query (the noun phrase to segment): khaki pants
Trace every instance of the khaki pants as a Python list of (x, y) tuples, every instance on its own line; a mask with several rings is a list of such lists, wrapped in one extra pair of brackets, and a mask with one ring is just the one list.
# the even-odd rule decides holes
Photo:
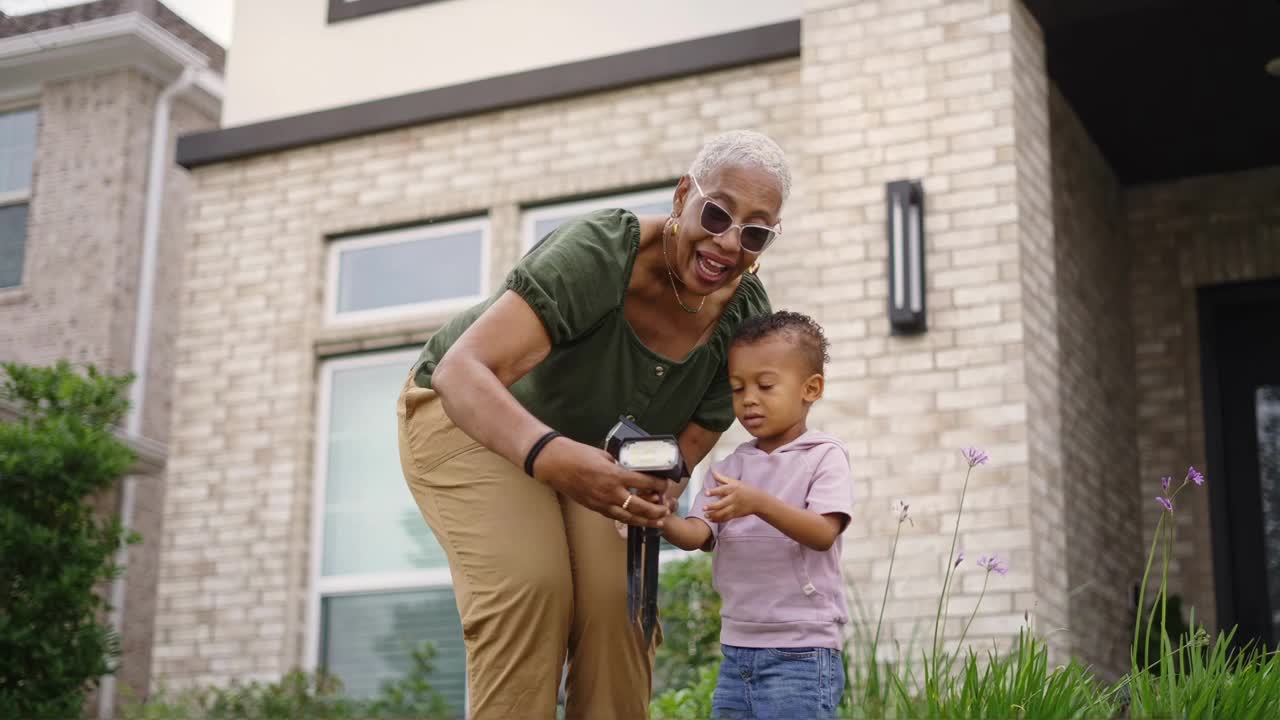
[(410, 378), (398, 402), (400, 456), (405, 477), (420, 510), (448, 556), (467, 652), (470, 716), (474, 718), (553, 718), (563, 664), (568, 659), (566, 714), (568, 719), (646, 718), (652, 683), (653, 650), (644, 647), (638, 623), (632, 626), (626, 613), (625, 544), (609, 519), (563, 497), (471, 439), (448, 418), (435, 391), (415, 387)]

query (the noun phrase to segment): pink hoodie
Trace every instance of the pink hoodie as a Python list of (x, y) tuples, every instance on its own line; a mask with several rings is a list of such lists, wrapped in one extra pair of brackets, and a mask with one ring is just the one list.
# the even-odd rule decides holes
[[(704, 493), (718, 484), (709, 472), (702, 490), (694, 500), (688, 516), (702, 519), (713, 529), (714, 582), (723, 602), (721, 643), (749, 648), (823, 647), (841, 650), (848, 611), (840, 568), (841, 537), (827, 551), (819, 552), (799, 544), (756, 516), (737, 518), (722, 524), (706, 520), (705, 507), (717, 499)], [(713, 467), (716, 472), (765, 491), (786, 503), (822, 514), (838, 513), (851, 518), (852, 484), (849, 459), (844, 445), (832, 436), (812, 430), (769, 454), (757, 448), (754, 440), (743, 444)]]

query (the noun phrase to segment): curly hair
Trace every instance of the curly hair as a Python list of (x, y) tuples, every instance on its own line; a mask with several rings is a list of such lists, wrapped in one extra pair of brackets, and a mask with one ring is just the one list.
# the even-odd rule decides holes
[(794, 311), (777, 311), (773, 313), (751, 317), (741, 323), (738, 327), (731, 342), (731, 346), (741, 344), (752, 344), (773, 336), (786, 336), (804, 355), (814, 373), (824, 374), (825, 363), (830, 361), (829, 344), (821, 326), (809, 316)]

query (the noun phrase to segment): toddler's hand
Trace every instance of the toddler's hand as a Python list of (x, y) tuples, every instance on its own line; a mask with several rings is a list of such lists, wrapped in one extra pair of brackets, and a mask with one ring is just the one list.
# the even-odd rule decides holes
[(706, 517), (713, 522), (721, 523), (736, 518), (755, 514), (760, 510), (765, 494), (757, 488), (744, 485), (738, 480), (723, 476), (713, 471), (713, 474), (719, 485), (707, 491), (708, 496), (717, 497), (721, 499), (706, 506)]

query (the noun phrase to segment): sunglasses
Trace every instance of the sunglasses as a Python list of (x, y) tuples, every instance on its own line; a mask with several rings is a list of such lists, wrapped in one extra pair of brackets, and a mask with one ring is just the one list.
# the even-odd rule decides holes
[(719, 237), (735, 228), (739, 229), (739, 244), (744, 251), (754, 254), (763, 253), (779, 235), (780, 231), (773, 228), (757, 224), (734, 224), (732, 215), (728, 211), (705, 194), (694, 177), (690, 176), (695, 188), (704, 201), (700, 216), (700, 223), (703, 230), (712, 235)]

